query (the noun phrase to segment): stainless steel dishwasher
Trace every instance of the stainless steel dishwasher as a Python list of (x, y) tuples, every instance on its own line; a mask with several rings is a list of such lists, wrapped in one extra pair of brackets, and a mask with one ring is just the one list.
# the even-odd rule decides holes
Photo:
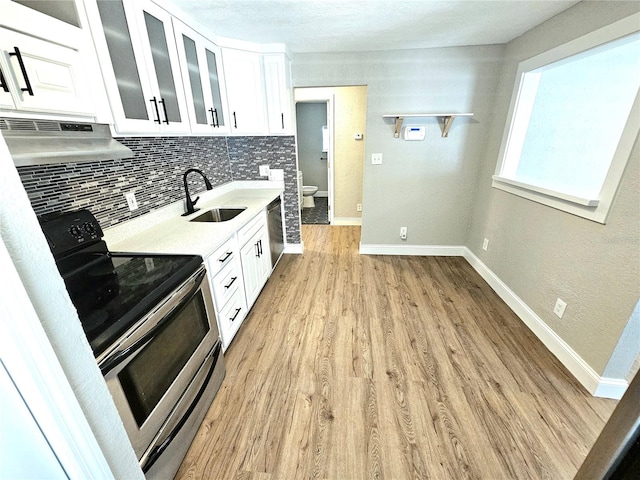
[(282, 255), (284, 248), (281, 202), (281, 197), (279, 196), (269, 204), (267, 208), (268, 214), (268, 224), (270, 248), (272, 264), (273, 269)]

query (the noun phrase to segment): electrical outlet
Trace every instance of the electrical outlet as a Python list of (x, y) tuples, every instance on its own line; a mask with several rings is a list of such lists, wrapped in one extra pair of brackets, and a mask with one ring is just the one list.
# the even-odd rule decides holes
[(400, 230), (400, 237), (402, 240), (406, 240), (407, 238), (407, 227), (401, 227)]
[(482, 249), (485, 251), (487, 251), (489, 242), (489, 239), (486, 238), (485, 237), (482, 245)]
[(135, 194), (135, 192), (130, 192), (125, 194), (125, 197), (130, 211), (134, 211), (134, 210), (138, 209), (138, 205), (137, 200)]
[(362, 204), (358, 203), (356, 208), (358, 212), (362, 212)]
[(377, 165), (382, 164), (382, 153), (374, 153), (373, 155), (372, 153), (371, 162), (372, 164)]
[(564, 301), (559, 298), (558, 297), (555, 306), (553, 310), (555, 314), (558, 318), (562, 318), (566, 309), (567, 305)]
[(260, 165), (259, 168), (259, 175), (262, 176), (266, 176), (268, 177), (270, 173), (270, 169), (269, 165)]

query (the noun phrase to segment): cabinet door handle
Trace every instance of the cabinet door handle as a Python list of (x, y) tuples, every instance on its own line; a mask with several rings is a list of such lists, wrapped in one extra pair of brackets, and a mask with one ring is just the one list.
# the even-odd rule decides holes
[(214, 109), (215, 117), (215, 127), (220, 127), (219, 119), (217, 109)]
[(4, 76), (1, 70), (0, 71), (0, 88), (2, 88), (5, 92), (9, 92), (9, 88), (8, 87)]
[(281, 113), (281, 115), (282, 129), (286, 128), (285, 127), (284, 122), (284, 113)]
[(229, 284), (224, 286), (225, 289), (229, 289), (233, 283), (237, 280), (238, 277), (232, 277), (230, 282), (229, 283)]
[(225, 256), (219, 259), (219, 262), (224, 263), (232, 254), (232, 252), (226, 252)]
[(260, 257), (263, 253), (262, 245), (262, 241), (260, 239), (258, 242), (259, 255)]
[(229, 320), (232, 322), (236, 319), (239, 314), (241, 310), (241, 308), (237, 308), (234, 315)]
[(14, 52), (9, 52), (9, 56), (16, 56), (25, 82), (26, 86), (25, 88), (21, 88), (21, 91), (28, 92), (30, 96), (35, 96), (24, 64), (22, 56), (18, 47), (14, 47)]
[(237, 122), (236, 113), (234, 110), (233, 114), (234, 122), (234, 128), (238, 129), (237, 128)]
[(216, 124), (214, 110), (213, 108), (210, 108), (208, 111), (211, 113), (212, 119), (212, 123), (209, 125), (215, 128), (216, 126)]
[(256, 248), (256, 257), (258, 257), (259, 259), (260, 255), (259, 242), (256, 242), (255, 246)]
[(155, 123), (161, 124), (160, 115), (158, 107), (158, 105), (156, 97), (154, 96), (150, 101), (154, 106), (156, 114), (156, 118), (154, 120)]
[(162, 104), (164, 115), (165, 119), (161, 122), (168, 125), (169, 123), (166, 105), (165, 102), (165, 101), (162, 97), (159, 103)]

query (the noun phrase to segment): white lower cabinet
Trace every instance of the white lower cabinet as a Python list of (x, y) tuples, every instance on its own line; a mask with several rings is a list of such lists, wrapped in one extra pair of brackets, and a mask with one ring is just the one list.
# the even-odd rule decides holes
[(265, 212), (261, 212), (239, 232), (239, 238), (242, 245), (240, 252), (244, 282), (245, 293), (248, 309), (252, 306), (270, 275), (271, 271), (271, 262), (268, 235), (266, 224), (266, 216)]
[(223, 350), (227, 349), (245, 317), (247, 312), (243, 283), (243, 277), (235, 234), (229, 239), (210, 256), (206, 260), (214, 301), (218, 326)]
[(206, 263), (215, 305), (217, 321), (223, 350), (227, 349), (269, 277), (271, 272), (271, 262), (268, 232), (266, 224), (266, 211), (262, 210), (212, 254), (206, 258)]

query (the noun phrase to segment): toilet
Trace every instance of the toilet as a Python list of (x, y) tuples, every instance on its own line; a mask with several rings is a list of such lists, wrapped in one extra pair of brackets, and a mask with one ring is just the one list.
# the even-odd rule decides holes
[(303, 176), (302, 171), (298, 171), (298, 175), (297, 178), (298, 182), (299, 198), (300, 208), (311, 208), (315, 207), (314, 197), (313, 196), (318, 190), (318, 186), (303, 186)]
[(318, 186), (303, 186), (303, 208), (311, 208), (315, 207), (315, 203), (313, 195), (318, 191)]

